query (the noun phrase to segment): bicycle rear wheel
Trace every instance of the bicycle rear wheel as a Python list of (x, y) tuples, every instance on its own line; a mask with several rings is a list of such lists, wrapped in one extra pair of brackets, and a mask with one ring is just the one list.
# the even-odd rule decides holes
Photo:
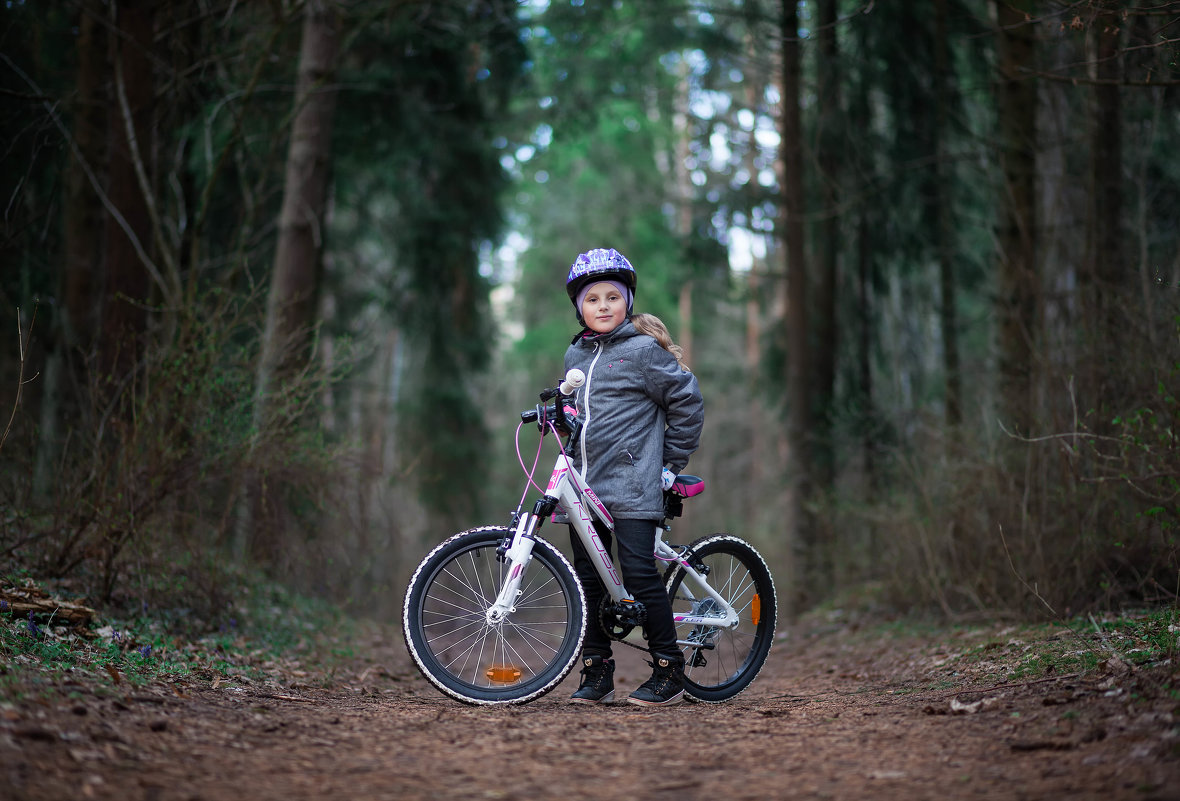
[[(708, 702), (723, 702), (742, 692), (757, 676), (766, 660), (773, 640), (777, 615), (777, 602), (772, 576), (762, 556), (745, 541), (731, 535), (715, 534), (699, 539), (690, 546), (685, 558), (698, 572), (707, 572), (707, 582), (739, 613), (740, 621), (735, 628), (677, 622), (677, 637), (686, 660), (686, 694), (692, 699)], [(683, 615), (706, 615), (717, 608), (717, 602), (686, 579), (685, 568), (674, 564), (666, 574), (666, 584), (672, 605), (674, 618)]]
[(579, 653), (585, 627), (584, 594), (570, 564), (556, 547), (538, 537), (513, 612), (505, 621), (491, 626), (484, 615), (494, 602), (507, 577), (508, 564), (496, 558), (498, 545), (512, 532), (502, 527), (483, 527), (456, 534), (433, 549), (415, 571), (406, 592), (402, 626), (409, 653), (426, 678), (447, 695), (471, 704), (510, 704), (531, 701), (552, 689), (569, 673)]

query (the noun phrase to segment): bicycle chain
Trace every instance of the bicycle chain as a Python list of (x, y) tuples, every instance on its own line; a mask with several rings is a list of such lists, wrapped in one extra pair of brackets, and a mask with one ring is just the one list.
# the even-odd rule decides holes
[[(609, 639), (635, 649), (646, 653), (650, 652), (648, 647), (636, 645), (622, 638), (613, 637), (609, 632), (606, 632)], [(675, 546), (682, 556), (689, 551), (688, 546)], [(601, 618), (603, 610), (599, 609), (599, 622), (600, 628), (607, 629)], [(600, 606), (604, 606), (609, 599), (605, 598)]]

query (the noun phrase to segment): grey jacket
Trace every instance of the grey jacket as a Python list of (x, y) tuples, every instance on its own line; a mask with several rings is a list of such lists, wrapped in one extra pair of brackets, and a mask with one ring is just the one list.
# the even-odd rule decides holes
[(571, 345), (565, 354), (565, 369), (580, 368), (588, 377), (577, 395), (577, 407), (583, 422), (582, 436), (573, 445), (574, 464), (615, 519), (663, 519), (662, 467), (666, 465), (675, 473), (681, 472), (698, 446), (704, 422), (704, 406), (697, 379), (651, 337), (640, 333), (628, 319), (612, 332), (600, 335), (584, 332)]

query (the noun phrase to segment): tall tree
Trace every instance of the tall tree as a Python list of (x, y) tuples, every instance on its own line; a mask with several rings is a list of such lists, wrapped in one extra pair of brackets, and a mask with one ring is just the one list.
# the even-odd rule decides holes
[(842, 216), (837, 211), (841, 199), (842, 167), (846, 150), (844, 145), (845, 119), (842, 100), (844, 78), (842, 74), (838, 37), (838, 0), (822, 0), (819, 5), (816, 57), (818, 82), (817, 95), (824, 99), (817, 110), (817, 162), (823, 207), (820, 216), (818, 274), (815, 315), (813, 400), (815, 436), (814, 464), (817, 489), (830, 491), (835, 475), (835, 450), (832, 438), (839, 328), (837, 324), (837, 291), (843, 239), (841, 232)]
[(1037, 254), (1038, 220), (1036, 197), (1037, 141), (1037, 83), (1035, 79), (1035, 0), (993, 0), (996, 14), (999, 93), (997, 108), (999, 132), (999, 159), (1002, 175), (998, 239), (998, 287), (996, 315), (998, 322), (999, 374), (999, 405), (1001, 422), (1011, 431), (1027, 434), (1031, 423), (1035, 349), (1038, 337), (1040, 294)]
[(317, 319), (317, 308), (323, 269), (325, 216), (332, 163), (331, 143), (337, 92), (331, 81), (336, 69), (340, 33), (334, 0), (313, 0), (306, 5), (295, 95), (295, 110), (287, 156), (283, 201), (278, 223), (278, 239), (273, 267), (259, 370), (258, 387), (259, 420), (264, 423), (268, 397), (291, 373), (306, 363), (308, 341)]
[[(337, 66), (340, 33), (335, 0), (310, 0), (305, 7), (295, 97), (295, 109), (287, 155), (283, 200), (278, 223), (278, 235), (259, 362), (254, 411), (255, 429), (289, 425), (298, 421), (269, 419), (276, 406), (273, 395), (284, 393), (284, 385), (308, 364), (311, 334), (318, 320), (318, 306), (323, 270), (325, 218), (332, 163), (331, 145), (337, 90), (331, 82)], [(249, 547), (255, 557), (270, 559), (276, 554), (274, 515), (279, 509), (278, 493), (257, 478), (251, 489), (248, 529)]]
[(72, 121), (63, 198), (63, 267), (58, 279), (61, 304), (53, 318), (52, 350), (47, 355), (34, 480), (35, 495), (44, 498), (52, 484), (63, 436), (62, 423), (69, 419), (78, 420), (86, 402), (84, 364), (94, 345), (98, 308), (95, 297), (102, 273), (99, 267), (102, 250), (102, 204), (95, 189), (106, 159), (107, 93), (109, 89), (105, 11), (100, 0), (85, 0), (77, 12), (75, 95), (69, 109)]
[(1123, 167), (1120, 48), (1120, 36), (1123, 26), (1120, 4), (1108, 3), (1100, 5), (1088, 31), (1093, 43), (1093, 114), (1090, 139), (1090, 177), (1091, 183), (1086, 266), (1083, 270), (1083, 308), (1088, 332), (1084, 339), (1088, 346), (1086, 355), (1091, 375), (1087, 389), (1094, 394), (1087, 403), (1100, 410), (1099, 425), (1108, 417), (1117, 398), (1112, 396), (1121, 382), (1117, 378), (1124, 350), (1119, 346), (1124, 332), (1119, 320), (1120, 305), (1127, 297), (1124, 287), (1132, 286), (1122, 245), (1125, 239), (1123, 224)]
[(935, 249), (939, 278), (939, 313), (945, 381), (944, 419), (953, 436), (962, 419), (962, 377), (960, 372), (955, 255), (952, 178), (948, 143), (953, 99), (953, 79), (947, 18), (947, 0), (935, 0), (932, 39), (934, 67), (935, 114), (932, 124), (934, 167), (926, 195), (929, 213), (937, 220)]
[(781, 143), (783, 174), (779, 240), (783, 243), (787, 258), (785, 337), (787, 342), (787, 422), (789, 449), (786, 480), (787, 504), (787, 535), (793, 545), (795, 584), (801, 594), (789, 607), (795, 611), (803, 609), (813, 589), (811, 570), (816, 550), (815, 532), (807, 520), (806, 503), (811, 487), (811, 377), (808, 350), (808, 274), (805, 249), (803, 152), (801, 46), (798, 19), (798, 3), (794, 0), (782, 0), (780, 34), (782, 42)]
[(111, 3), (114, 80), (113, 112), (109, 115), (108, 210), (105, 235), (106, 249), (99, 365), (106, 401), (113, 400), (123, 389), (122, 382), (129, 376), (144, 353), (151, 276), (155, 270), (147, 176), (154, 134), (153, 107), (155, 96), (154, 71), (151, 53), (154, 36), (154, 3), (149, 0), (124, 0)]

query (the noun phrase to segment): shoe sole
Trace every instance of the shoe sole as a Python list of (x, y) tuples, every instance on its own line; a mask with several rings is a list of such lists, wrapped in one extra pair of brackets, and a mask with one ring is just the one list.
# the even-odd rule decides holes
[(647, 701), (631, 696), (627, 698), (628, 702), (639, 706), (650, 707), (669, 706), (677, 704), (683, 701), (684, 693), (683, 691), (664, 701)]
[(592, 705), (596, 705), (602, 703), (608, 703), (614, 700), (614, 691), (612, 690), (601, 698), (596, 700), (583, 698), (569, 698), (569, 704)]

